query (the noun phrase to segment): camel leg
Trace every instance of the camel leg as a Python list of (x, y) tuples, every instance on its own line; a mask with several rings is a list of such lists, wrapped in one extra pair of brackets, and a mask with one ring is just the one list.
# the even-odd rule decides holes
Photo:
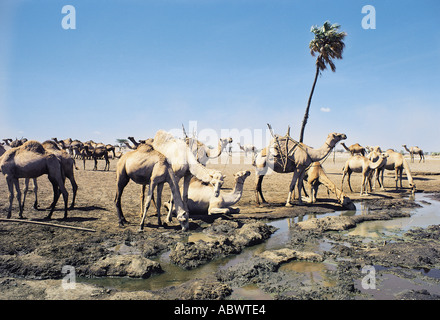
[(208, 211), (208, 213), (209, 215), (214, 214), (227, 214), (231, 212), (230, 208), (210, 208)]
[[(38, 209), (38, 187), (37, 178), (33, 178), (34, 191), (35, 199), (33, 207), (34, 209)], [(23, 201), (23, 205), (24, 207), (24, 203)]]
[(141, 221), (139, 231), (143, 231), (145, 219), (146, 219), (146, 215), (150, 205), (152, 197), (153, 192), (155, 187), (155, 183), (153, 182), (151, 182), (150, 187), (147, 194), (147, 198), (145, 208)]
[(351, 178), (350, 180), (352, 172), (353, 171), (348, 171), (348, 174), (347, 179), (350, 191), (353, 192), (353, 190), (351, 184)]
[(117, 211), (118, 218), (119, 224), (120, 227), (124, 226), (124, 224), (129, 222), (125, 219), (125, 218), (122, 211), (121, 200), (122, 194), (125, 187), (128, 183), (129, 182), (129, 178), (125, 171), (122, 173), (117, 175), (117, 190), (115, 198), (115, 204)]
[(256, 201), (257, 205), (260, 205), (260, 196), (261, 198), (262, 203), (267, 203), (263, 195), (262, 190), (262, 183), (264, 176), (265, 175), (258, 175), (257, 173), (256, 178), (256, 187), (255, 191)]
[[(38, 189), (37, 178), (33, 178), (33, 183), (34, 187), (33, 191), (34, 191), (35, 199), (34, 206), (33, 204), (34, 209), (38, 209)], [(29, 184), (30, 178), (26, 178), (25, 181), (25, 187), (23, 193), (23, 198), (22, 205), (24, 209), (25, 202), (29, 187)]]
[(24, 182), (25, 186), (23, 192), (23, 203), (22, 201), (23, 208), (24, 208), (26, 197), (27, 193), (28, 193), (30, 178), (25, 178), (25, 184)]
[(144, 209), (145, 192), (146, 186), (144, 183), (141, 188), (140, 201), (141, 199), (140, 211), (139, 215), (141, 216), (139, 217), (142, 217)]
[(19, 219), (23, 219), (22, 212), (23, 214), (23, 206), (21, 202), (21, 192), (18, 178), (13, 180), (15, 186), (16, 192), (17, 193), (16, 197), (18, 201), (19, 207)]
[(384, 170), (377, 170), (375, 176), (376, 179), (375, 179), (374, 183), (376, 183), (376, 181), (377, 181), (381, 190), (385, 190), (383, 183), (383, 180), (381, 183), (380, 177)]
[(347, 173), (346, 169), (345, 171), (344, 169), (342, 178), (341, 183), (341, 190), (343, 193), (343, 189), (344, 179)]
[(184, 206), (184, 210), (187, 212), (189, 212), (187, 204), (188, 202), (188, 191), (190, 182), (192, 175), (190, 174), (185, 174), (184, 177), (183, 185), (183, 189), (182, 198)]
[(44, 218), (47, 219), (51, 219), (51, 217), (55, 208), (55, 207), (60, 195), (60, 191), (58, 185), (53, 177), (49, 176), (49, 179), (52, 185), (53, 189), (53, 193), (54, 195), (52, 203), (50, 207), (50, 211), (48, 215)]
[(104, 171), (109, 171), (110, 167), (110, 162), (108, 157), (107, 154), (104, 158), (106, 163), (105, 166)]
[(403, 187), (402, 180), (403, 168), (399, 168), (399, 172), (400, 186), (401, 190)]
[(366, 190), (367, 178), (366, 173), (363, 173), (362, 176), (361, 188), (360, 195), (361, 196), (365, 194), (365, 195), (369, 195), (368, 194)]
[(398, 189), (398, 168), (395, 168), (395, 187), (397, 191)]
[(98, 162), (97, 158), (95, 156), (94, 159), (94, 164), (95, 162), (93, 170), (96, 171), (97, 170)]
[(302, 200), (302, 196), (301, 195), (303, 187), (303, 183), (305, 172), (305, 170), (303, 170), (299, 172), (298, 180), (298, 205), (302, 205), (303, 204)]
[(9, 206), (7, 215), (7, 219), (9, 219), (11, 216), (12, 207), (14, 196), (14, 183), (12, 178), (8, 178), (7, 176), (7, 181), (9, 192)]
[[(296, 183), (298, 180), (300, 173), (298, 169), (294, 171), (294, 172), (291, 183), (289, 189), (289, 191), (285, 206), (290, 207), (288, 206), (292, 206), (291, 201), (292, 195), (294, 192), (294, 190)], [(302, 202), (301, 198), (300, 200), (299, 198), (299, 204), (303, 203)], [(300, 191), (298, 191), (298, 192), (300, 196)]]
[(156, 189), (157, 199), (155, 203), (156, 207), (157, 214), (158, 220), (158, 225), (160, 226), (162, 225), (161, 218), (160, 209), (161, 211), (161, 202), (162, 192), (164, 184), (162, 183), (161, 183), (157, 185)]
[(72, 209), (74, 208), (76, 196), (77, 191), (78, 187), (73, 175), (73, 174), (68, 177), (71, 183), (73, 192), (73, 195), (71, 204), (69, 208)]

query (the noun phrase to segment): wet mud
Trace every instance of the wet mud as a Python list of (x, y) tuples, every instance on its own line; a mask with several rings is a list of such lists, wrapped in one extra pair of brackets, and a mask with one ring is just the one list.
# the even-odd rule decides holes
[[(279, 299), (440, 299), (440, 223), (403, 231), (384, 233), (379, 237), (373, 238), (349, 234), (355, 228), (373, 221), (391, 221), (411, 218), (415, 211), (440, 200), (440, 194), (435, 188), (435, 181), (426, 189), (427, 193), (418, 192), (413, 199), (407, 188), (404, 192), (384, 193), (364, 199), (355, 199), (357, 206), (364, 205), (369, 208), (362, 213), (348, 212), (338, 206), (333, 199), (322, 200), (315, 205), (295, 206), (287, 209), (281, 205), (285, 193), (276, 194), (277, 187), (267, 192), (268, 197), (276, 200), (270, 205), (258, 208), (253, 204), (250, 184), (240, 204), (242, 212), (236, 215), (192, 216), (189, 233), (181, 231), (177, 221), (159, 226), (154, 212), (149, 212), (145, 232), (138, 232), (139, 190), (136, 185), (129, 185), (123, 204), (127, 218), (131, 223), (125, 228), (118, 227), (112, 200), (114, 193), (114, 177), (108, 177), (109, 173), (85, 171), (78, 172), (80, 182), (95, 176), (96, 185), (89, 186), (94, 193), (88, 197), (78, 195), (78, 208), (69, 212), (67, 220), (58, 219), (61, 211), (55, 211), (53, 223), (92, 228), (96, 232), (89, 232), (26, 224), (0, 223), (0, 299), (114, 299), (118, 300), (133, 299), (183, 299), (200, 300), (245, 298)], [(156, 279), (177, 269), (183, 272), (195, 272), (190, 279), (169, 285), (165, 283), (154, 288), (144, 289), (142, 282)], [(64, 266), (72, 266), (78, 279), (75, 290), (64, 290), (61, 284), (66, 275), (62, 271)], [(373, 267), (375, 275), (375, 288), (364, 288), (365, 266)], [(26, 209), (24, 214), (29, 219), (40, 220), (44, 213), (39, 210)], [(138, 286), (133, 289), (127, 289), (114, 283), (112, 279), (137, 282)], [(219, 263), (208, 272), (196, 273), (212, 263)], [(284, 221), (288, 225), (281, 232), (274, 221)], [(271, 247), (268, 243), (281, 235), (284, 239)], [(0, 211), (4, 214), (8, 200), (2, 199)], [(50, 201), (50, 192), (46, 192), (41, 201)], [(2, 180), (0, 191), (5, 192), (5, 184)], [(108, 283), (91, 280), (110, 279)], [(44, 192), (45, 187), (43, 182), (40, 188)], [(405, 289), (398, 289), (403, 282)], [(245, 292), (254, 292), (252, 297)]]

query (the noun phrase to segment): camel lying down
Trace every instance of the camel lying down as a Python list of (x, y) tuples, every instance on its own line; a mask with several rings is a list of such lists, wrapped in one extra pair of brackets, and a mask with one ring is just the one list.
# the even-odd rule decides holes
[[(243, 185), (246, 179), (250, 175), (250, 171), (240, 171), (234, 174), (235, 182), (233, 191), (229, 193), (220, 192), (220, 194), (216, 196), (216, 194), (214, 186), (202, 182), (195, 178), (191, 180), (188, 191), (188, 205), (189, 213), (194, 214), (218, 214), (239, 213), (239, 208), (231, 207), (241, 199), (243, 189)], [(165, 203), (165, 207), (169, 210), (169, 203)]]

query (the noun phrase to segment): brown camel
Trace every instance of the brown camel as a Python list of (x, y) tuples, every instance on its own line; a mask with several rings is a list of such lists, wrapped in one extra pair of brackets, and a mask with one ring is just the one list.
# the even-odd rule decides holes
[(349, 152), (350, 152), (352, 156), (356, 154), (360, 154), (363, 156), (365, 156), (366, 152), (365, 148), (358, 144), (358, 143), (351, 145), (348, 148), (342, 141), (341, 144), (344, 148), (345, 149)]
[[(77, 191), (78, 187), (74, 175), (74, 169), (79, 170), (76, 166), (75, 161), (65, 150), (61, 149), (57, 143), (50, 140), (48, 140), (42, 143), (43, 147), (49, 152), (57, 156), (61, 163), (64, 174), (64, 178), (69, 178), (72, 188), (72, 201), (69, 210), (74, 208)], [(38, 188), (37, 179), (35, 178), (33, 179), (34, 187), (35, 200), (33, 208), (38, 209), (38, 199), (37, 192)], [(23, 194), (23, 207), (24, 207), (26, 196), (29, 186), (29, 177), (25, 181), (25, 188)]]
[(423, 162), (425, 162), (425, 158), (424, 153), (418, 146), (410, 147), (410, 149), (408, 149), (406, 145), (402, 145), (405, 149), (407, 151), (410, 153), (411, 162), (414, 162), (414, 155), (418, 154), (420, 157), (419, 164), (423, 159)]
[(327, 190), (335, 194), (338, 201), (343, 207), (349, 210), (357, 210), (354, 204), (349, 197), (346, 196), (343, 191), (339, 190), (333, 182), (329, 178), (326, 174), (320, 163), (321, 162), (315, 162), (307, 169), (305, 176), (304, 181), (306, 181), (309, 187), (310, 198), (310, 202), (312, 203), (316, 202), (316, 198), (318, 193), (318, 189), (321, 184), (325, 186)]
[(386, 150), (388, 157), (383, 165), (378, 169), (377, 173), (376, 178), (381, 188), (384, 189), (384, 185), (383, 181), (384, 177), (384, 170), (395, 170), (395, 185), (396, 191), (398, 188), (398, 182), (400, 179), (400, 188), (402, 188), (402, 176), (403, 170), (405, 170), (410, 188), (412, 193), (415, 193), (416, 186), (413, 180), (409, 166), (403, 155), (391, 149)]
[(1, 158), (0, 163), (0, 171), (5, 175), (9, 190), (9, 198), (10, 204), (8, 210), (7, 218), (11, 217), (12, 206), (14, 195), (14, 185), (16, 190), (19, 207), (19, 218), (23, 218), (23, 207), (21, 201), (21, 193), (19, 183), (19, 178), (37, 178), (42, 175), (47, 174), (50, 181), (52, 183), (54, 196), (50, 211), (46, 219), (50, 219), (60, 195), (60, 190), (63, 195), (64, 203), (64, 218), (67, 218), (67, 210), (68, 194), (64, 186), (63, 172), (60, 160), (53, 154), (47, 151), (39, 142), (31, 140), (18, 147), (9, 149)]
[(294, 173), (290, 186), (286, 206), (291, 206), (291, 199), (295, 187), (297, 183), (298, 195), (298, 204), (302, 205), (301, 192), (303, 184), (303, 180), (306, 169), (314, 162), (322, 160), (326, 157), (339, 141), (346, 139), (346, 134), (330, 133), (323, 145), (318, 149), (314, 149), (302, 143), (295, 141), (287, 135), (283, 137), (277, 135), (272, 140), (269, 146), (259, 152), (256, 157), (253, 163), (256, 171), (256, 186), (255, 191), (256, 199), (256, 203), (260, 205), (259, 195), (263, 203), (266, 203), (262, 193), (262, 181), (269, 168), (278, 173)]
[[(185, 232), (189, 227), (188, 214), (184, 209), (184, 205), (180, 193), (178, 184), (171, 166), (163, 155), (148, 144), (141, 144), (136, 150), (128, 152), (122, 156), (118, 162), (116, 171), (117, 179), (117, 190), (115, 200), (119, 221), (119, 225), (122, 226), (127, 222), (122, 212), (121, 201), (122, 191), (131, 179), (136, 183), (144, 186), (148, 184), (149, 188), (145, 209), (141, 221), (140, 230), (143, 230), (145, 218), (152, 199), (155, 188), (157, 189), (156, 205), (158, 218), (158, 224), (161, 225), (160, 212), (162, 191), (165, 182), (169, 183), (177, 213), (177, 218)], [(171, 212), (168, 213), (167, 221), (171, 221)]]
[(94, 166), (93, 170), (97, 170), (98, 160), (99, 159), (104, 157), (105, 163), (104, 171), (108, 171), (110, 167), (110, 163), (107, 149), (105, 145), (96, 145), (96, 147), (91, 146), (87, 144), (84, 144), (84, 145), (80, 150), (81, 155), (83, 160), (84, 167), (84, 171), (85, 169), (86, 158), (90, 158), (89, 157), (93, 158), (94, 162)]

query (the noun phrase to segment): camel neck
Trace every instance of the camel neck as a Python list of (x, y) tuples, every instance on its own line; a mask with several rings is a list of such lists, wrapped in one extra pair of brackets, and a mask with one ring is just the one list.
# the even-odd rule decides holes
[(243, 190), (243, 182), (239, 182), (237, 181), (232, 192), (224, 194), (224, 196), (223, 197), (226, 205), (229, 206), (233, 205), (238, 202), (241, 198)]
[(314, 149), (305, 145), (302, 146), (304, 146), (309, 157), (311, 158), (312, 162), (319, 161), (326, 157), (333, 148), (327, 141), (318, 149)]

